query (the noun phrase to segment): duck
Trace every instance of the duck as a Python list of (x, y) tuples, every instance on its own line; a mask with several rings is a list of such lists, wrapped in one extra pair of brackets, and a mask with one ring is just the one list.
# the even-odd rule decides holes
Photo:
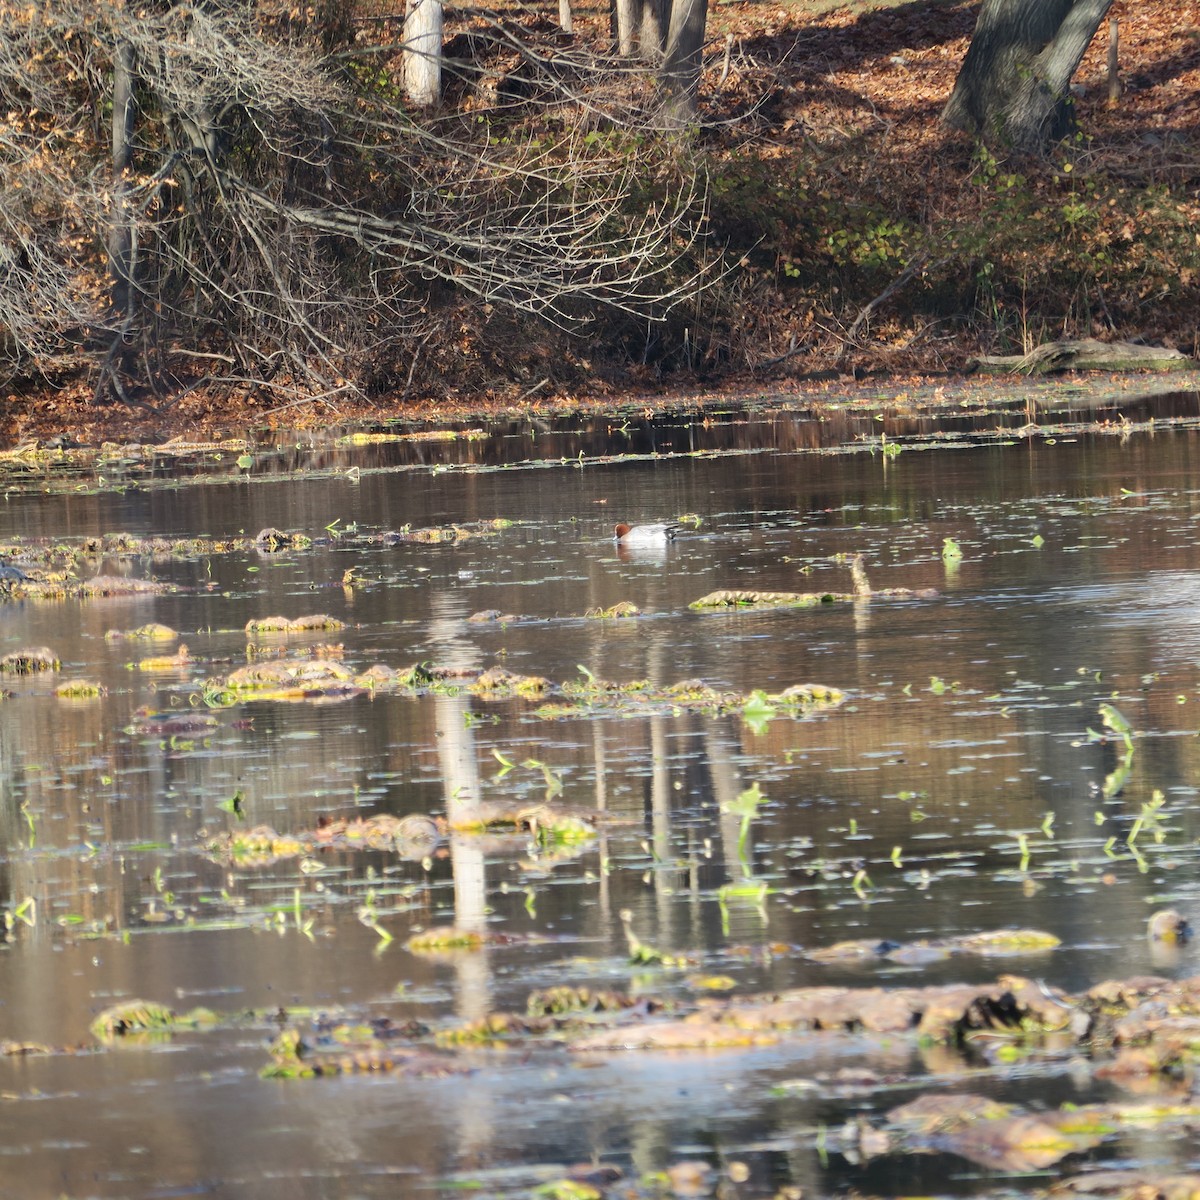
[(663, 546), (675, 539), (679, 527), (672, 523), (651, 523), (633, 526), (623, 523), (617, 523), (614, 528), (614, 540), (622, 547), (642, 547)]
[(1190, 939), (1192, 931), (1188, 920), (1175, 909), (1167, 909), (1154, 913), (1148, 921), (1148, 935), (1151, 941), (1178, 944), (1186, 943)]

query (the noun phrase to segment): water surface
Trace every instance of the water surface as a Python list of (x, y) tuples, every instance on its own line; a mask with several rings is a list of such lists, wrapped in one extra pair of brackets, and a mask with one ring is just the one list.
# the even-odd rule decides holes
[[(1195, 907), (1200, 651), (1200, 440), (1193, 401), (1174, 426), (1133, 433), (1075, 430), (884, 452), (814, 453), (776, 413), (753, 427), (754, 453), (706, 450), (701, 426), (629, 447), (611, 429), (587, 451), (420, 463), (390, 447), (334, 447), (318, 470), (285, 476), (278, 459), (200, 484), (11, 491), (0, 511), (0, 544), (111, 534), (228, 538), (273, 526), (315, 539), (303, 550), (81, 559), (79, 568), (163, 579), (175, 590), (153, 598), (7, 602), (0, 606), (0, 653), (45, 644), (63, 660), (57, 675), (7, 678), (0, 738), (0, 894), (12, 928), (0, 952), (0, 1037), (80, 1052), (0, 1059), (4, 1187), (23, 1196), (413, 1196), (470, 1189), (517, 1196), (582, 1160), (617, 1164), (629, 1185), (682, 1160), (744, 1164), (739, 1194), (925, 1191), (959, 1195), (1002, 1185), (962, 1160), (893, 1156), (865, 1167), (825, 1148), (825, 1131), (923, 1090), (961, 1087), (1045, 1105), (1111, 1093), (1062, 1059), (1015, 1066), (853, 1038), (799, 1040), (787, 1050), (610, 1056), (584, 1065), (552, 1046), (470, 1054), (471, 1075), (414, 1079), (384, 1073), (292, 1082), (259, 1078), (273, 1031), (260, 1013), (299, 1006), (448, 1028), (498, 1009), (523, 1010), (529, 989), (567, 983), (694, 999), (690, 976), (722, 973), (744, 994), (821, 983), (889, 984), (989, 979), (1010, 970), (1074, 991), (1116, 974), (1195, 974), (1194, 951), (1165, 959), (1143, 934), (1155, 907)], [(801, 718), (622, 710), (543, 720), (532, 702), (457, 694), (360, 696), (335, 704), (261, 702), (214, 709), (215, 728), (177, 734), (137, 719), (139, 711), (204, 714), (203, 684), (246, 663), (248, 619), (322, 612), (348, 622), (344, 631), (275, 642), (281, 654), (335, 640), (347, 665), (503, 667), (559, 683), (591, 676), (663, 687), (690, 678), (741, 695), (813, 682), (845, 690), (845, 704)], [(564, 802), (611, 815), (598, 837), (555, 854), (522, 835), (453, 834), (427, 859), (344, 849), (245, 868), (204, 853), (205, 837), (238, 826), (311, 831), (323, 817), (445, 812), (465, 797), (534, 804), (558, 778)], [(1030, 958), (819, 964), (806, 954), (852, 937), (906, 941), (1005, 927), (1046, 929), (1063, 945)], [(105, 1006), (131, 998), (260, 1015), (219, 1029), (99, 1049), (87, 1026)], [(874, 588), (937, 589), (937, 594), (761, 612), (693, 612), (688, 604), (714, 588), (848, 592), (852, 553), (862, 553)], [(176, 628), (194, 660), (172, 672), (138, 670), (147, 648), (104, 637), (155, 620)], [(613, 522), (695, 517), (662, 552), (620, 553), (610, 538)], [(428, 955), (403, 948), (412, 932), (447, 924), (512, 936), (480, 950)], [(1113, 1138), (1097, 1157), (1186, 1170), (1195, 1153), (1183, 1134), (1135, 1147)], [(1123, 787), (1105, 786), (1123, 751), (1095, 738), (1101, 702), (1114, 703), (1138, 734)], [(647, 944), (690, 956), (690, 970), (631, 966), (620, 911)], [(389, 543), (386, 531), (454, 524), (471, 531), (499, 518), (510, 526), (443, 544)], [(839, 1069), (864, 1067), (906, 1081), (900, 1091), (830, 1086)], [(766, 797), (740, 855), (736, 798), (755, 784)], [(108, 689), (99, 701), (66, 701), (53, 694), (62, 678), (90, 678)], [(1129, 847), (1128, 833), (1158, 791), (1158, 823)], [(643, 615), (615, 622), (584, 616), (623, 600)], [(771, 890), (759, 900), (721, 892), (750, 878)], [(510, 619), (473, 624), (482, 609)]]

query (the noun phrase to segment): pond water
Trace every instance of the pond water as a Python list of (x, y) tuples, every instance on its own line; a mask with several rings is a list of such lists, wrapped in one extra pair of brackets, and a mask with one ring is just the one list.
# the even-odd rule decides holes
[[(1, 1190), (22, 1197), (523, 1195), (589, 1161), (622, 1173), (590, 1182), (602, 1195), (1032, 1192), (1047, 1174), (986, 1169), (952, 1154), (855, 1154), (831, 1133), (923, 1093), (976, 1092), (1041, 1108), (1119, 1095), (1073, 1051), (1012, 1056), (861, 1035), (797, 1037), (754, 1048), (580, 1055), (544, 1037), (447, 1052), (445, 1071), (356, 1071), (310, 1079), (263, 1078), (281, 1027), (315, 1039), (319, 1021), (422, 1023), (421, 1045), (492, 1012), (524, 1012), (530, 990), (572, 985), (701, 1006), (719, 976), (736, 997), (821, 984), (894, 987), (1023, 976), (1074, 993), (1115, 975), (1197, 975), (1197, 951), (1150, 942), (1145, 921), (1159, 907), (1195, 911), (1200, 861), (1200, 395), (1171, 398), (1171, 420), (940, 442), (917, 430), (899, 454), (813, 441), (783, 415), (739, 415), (743, 437), (710, 447), (712, 422), (669, 422), (634, 448), (610, 428), (583, 447), (528, 451), (544, 430), (504, 430), (527, 448), (494, 458), (330, 443), (192, 480), (111, 460), (101, 486), (44, 474), (14, 480), (0, 510), (0, 541), (37, 575), (43, 547), (77, 549), (72, 570), (159, 579), (168, 592), (81, 600), (0, 598), (0, 654), (46, 645), (62, 669), (5, 677), (0, 729), (0, 895), (9, 931), (0, 951), (0, 1038), (53, 1050), (0, 1056)], [(550, 696), (492, 698), (460, 686), (235, 701), (209, 686), (248, 662), (338, 661), (352, 671), (426, 664), (470, 673), (496, 666), (551, 681)], [(333, 835), (342, 819), (544, 805), (600, 812), (594, 835), (540, 840), (535, 830), (454, 830), (412, 853), (356, 847)], [(1059, 946), (1014, 956), (877, 954), (823, 962), (820, 951), (851, 938), (902, 944), (1006, 928), (1045, 930)], [(1134, 1162), (1165, 1172), (1196, 1169), (1194, 1125), (1112, 1136), (1050, 1175)], [(130, 999), (220, 1014), (215, 1025), (105, 1042), (88, 1031), (100, 1011)], [(715, 589), (847, 593), (857, 552), (878, 595), (811, 607), (699, 612), (688, 605)], [(221, 853), (213, 839), (264, 825), (304, 845), (261, 863)], [(674, 544), (635, 553), (614, 546), (612, 524), (689, 516)], [(339, 631), (247, 635), (248, 620), (320, 613), (346, 623)], [(156, 555), (83, 546), (112, 532), (205, 542)], [(806, 682), (842, 690), (843, 702), (795, 710), (762, 698)], [(563, 708), (562, 685), (593, 679), (653, 688)], [(693, 679), (733, 697), (720, 708), (672, 703), (661, 689)], [(410, 937), (452, 925), (481, 944), (423, 950)], [(313, 540), (272, 550), (237, 539), (272, 526)], [(166, 644), (105, 637), (154, 621), (179, 632)], [(68, 678), (103, 685), (95, 700), (55, 695)], [(1114, 705), (1134, 733), (1106, 737), (1101, 704)], [(432, 527), (454, 531), (435, 544), (385, 535)], [(641, 611), (634, 619), (585, 616), (625, 601)], [(189, 653), (174, 666), (138, 663), (183, 644)]]

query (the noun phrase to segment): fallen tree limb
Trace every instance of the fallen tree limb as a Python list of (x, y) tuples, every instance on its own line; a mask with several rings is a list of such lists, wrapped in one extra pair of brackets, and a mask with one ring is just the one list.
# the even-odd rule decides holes
[(843, 339), (845, 345), (857, 344), (860, 331), (874, 313), (884, 302), (910, 282), (912, 278), (924, 270), (929, 263), (928, 255), (920, 251), (894, 280), (862, 308)]
[(1169, 371), (1193, 369), (1200, 364), (1177, 350), (1126, 342), (1103, 343), (1095, 339), (1057, 341), (1044, 344), (1024, 355), (1004, 356), (982, 356), (972, 361), (968, 370), (990, 373), (1046, 374), (1073, 370), (1128, 371), (1136, 370)]

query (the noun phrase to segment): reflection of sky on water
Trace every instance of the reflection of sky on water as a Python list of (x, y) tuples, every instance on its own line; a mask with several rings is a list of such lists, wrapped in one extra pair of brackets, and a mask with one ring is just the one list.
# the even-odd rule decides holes
[[(1196, 739), (1194, 494), (1180, 486), (1193, 471), (1195, 433), (1138, 440), (831, 458), (768, 454), (462, 475), (400, 474), (96, 496), (14, 497), (0, 516), (0, 535), (75, 537), (107, 531), (222, 534), (272, 525), (330, 538), (307, 552), (107, 564), (176, 581), (180, 591), (151, 601), (7, 605), (0, 612), (0, 650), (47, 643), (64, 658), (64, 675), (99, 678), (110, 693), (93, 704), (55, 700), (52, 679), (10, 679), (0, 725), (0, 886), (7, 911), (34, 897), (38, 923), (18, 926), (0, 955), (0, 1037), (76, 1044), (98, 1008), (128, 996), (227, 1009), (312, 1004), (444, 1024), (523, 1005), (529, 989), (564, 983), (692, 997), (682, 972), (630, 968), (619, 911), (648, 945), (694, 955), (703, 971), (733, 975), (743, 990), (989, 979), (1010, 970), (1074, 988), (1133, 971), (1194, 972), (1194, 947), (1170, 962), (1141, 933), (1155, 904), (1194, 905)], [(26, 1190), (121, 1196), (207, 1183), (211, 1195), (426, 1194), (431, 1175), (539, 1183), (556, 1164), (612, 1156), (629, 1171), (657, 1170), (675, 1159), (748, 1153), (756, 1196), (788, 1182), (818, 1192), (879, 1181), (875, 1167), (820, 1161), (814, 1130), (885, 1099), (789, 1085), (852, 1065), (882, 1072), (928, 1071), (941, 1085), (980, 1064), (847, 1038), (742, 1054), (619, 1057), (585, 1065), (552, 1048), (474, 1054), (469, 1079), (349, 1078), (283, 1085), (256, 1079), (268, 1034), (257, 1028), (81, 1057), (0, 1061), (7, 1143)], [(256, 703), (216, 711), (216, 730), (176, 736), (138, 726), (138, 709), (191, 713), (200, 684), (245, 661), (248, 618), (323, 611), (349, 622), (336, 639), (348, 664), (490, 666), (566, 680), (694, 680), (739, 693), (821, 682), (850, 693), (841, 710), (753, 728), (739, 717), (627, 706), (553, 721), (534, 716), (535, 703), (459, 695), (362, 697), (332, 705)], [(325, 816), (468, 812), (475, 801), (540, 804), (555, 776), (565, 803), (611, 815), (594, 841), (553, 851), (524, 838), (452, 834), (428, 862), (349, 851), (240, 869), (199, 854), (200, 833), (230, 826), (224, 802), (238, 792), (248, 821), (293, 834)], [(816, 964), (802, 952), (854, 937), (907, 941), (1008, 925), (1050, 929), (1065, 946), (1035, 957)], [(863, 551), (874, 587), (940, 588), (940, 596), (756, 613), (695, 613), (688, 604), (713, 589), (849, 591), (851, 551)], [(198, 663), (181, 674), (129, 669), (147, 650), (103, 635), (154, 620), (177, 627)], [(624, 556), (611, 542), (612, 523), (690, 513), (702, 519), (663, 554)], [(401, 948), (410, 931), (453, 923), (517, 939), (473, 954), (416, 957)], [(1102, 699), (1117, 704), (1140, 736), (1121, 791), (1104, 797), (1117, 749), (1086, 740)], [(432, 546), (370, 540), (380, 530), (500, 517), (517, 523), (495, 535)], [(1155, 788), (1166, 794), (1161, 841), (1142, 833), (1138, 860), (1122, 847)], [(1002, 1084), (1027, 1101), (1070, 1091), (1057, 1065)], [(756, 782), (766, 796), (740, 854), (737, 797)], [(370, 902), (396, 941), (386, 948), (357, 915)], [(636, 621), (585, 618), (622, 600), (642, 610)], [(773, 889), (763, 901), (720, 891), (751, 880)], [(955, 570), (941, 559), (946, 536), (965, 552)], [(476, 624), (469, 617), (488, 608), (517, 619)], [(289, 915), (296, 904), (312, 922), (310, 939)], [(335, 519), (358, 530), (338, 539), (324, 533)], [(349, 565), (364, 582), (341, 588)]]

